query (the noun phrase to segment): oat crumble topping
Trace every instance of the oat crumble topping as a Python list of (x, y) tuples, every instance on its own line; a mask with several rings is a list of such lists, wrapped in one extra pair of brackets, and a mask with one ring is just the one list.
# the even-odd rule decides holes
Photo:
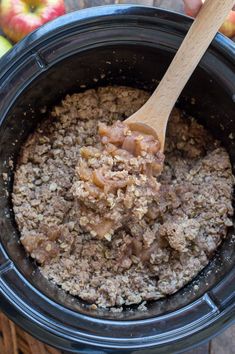
[[(144, 175), (136, 174), (132, 189), (126, 193), (126, 188), (120, 198), (113, 191), (112, 181), (125, 184), (130, 174), (125, 172), (126, 162), (107, 155), (102, 163), (97, 155), (102, 143), (97, 124), (102, 123), (100, 129), (107, 132), (108, 126), (131, 115), (142, 106), (149, 96), (146, 92), (136, 89), (124, 87), (106, 87), (66, 96), (61, 105), (54, 108), (50, 117), (40, 125), (28, 139), (22, 149), (15, 174), (13, 196), (14, 212), (21, 235), (21, 241), (27, 252), (37, 261), (44, 276), (60, 286), (65, 290), (85, 300), (94, 307), (110, 307), (120, 312), (123, 305), (137, 304), (146, 301), (160, 298), (175, 292), (195, 277), (200, 270), (206, 266), (231, 225), (233, 178), (228, 154), (218, 141), (214, 140), (207, 131), (192, 118), (183, 118), (179, 110), (174, 110), (169, 122), (166, 141), (164, 169), (153, 187), (157, 190), (156, 197), (145, 195)], [(102, 168), (102, 175), (94, 176), (96, 182), (106, 188), (107, 198), (99, 197), (95, 211), (93, 200), (88, 198), (93, 192), (89, 189), (88, 194), (84, 194), (87, 177), (87, 169), (94, 165), (99, 173)], [(101, 231), (93, 232), (89, 225), (99, 225), (102, 215), (116, 221), (111, 242), (109, 237), (113, 224), (104, 224), (101, 229), (106, 238), (97, 239), (97, 234)], [(132, 214), (138, 218), (127, 216), (125, 220), (120, 220), (124, 202), (131, 206)], [(129, 156), (137, 172), (145, 156)], [(116, 166), (113, 170), (107, 166)]]

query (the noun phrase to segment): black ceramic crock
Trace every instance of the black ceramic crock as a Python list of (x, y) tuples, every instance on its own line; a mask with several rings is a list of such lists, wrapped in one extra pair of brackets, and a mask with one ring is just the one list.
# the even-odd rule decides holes
[[(123, 313), (111, 313), (101, 310), (91, 311), (85, 303), (78, 299), (70, 296), (44, 279), (37, 270), (35, 264), (28, 258), (19, 242), (19, 234), (12, 209), (11, 196), (13, 177), (13, 172), (9, 165), (9, 160), (15, 164), (21, 145), (50, 108), (68, 93), (77, 92), (93, 87), (118, 84), (153, 90), (157, 82), (162, 76), (191, 24), (191, 19), (181, 15), (157, 9), (137, 6), (121, 6), (94, 8), (66, 15), (44, 26), (20, 42), (0, 62), (0, 267), (0, 307), (7, 315), (27, 331), (41, 340), (65, 350), (83, 353), (172, 353), (181, 351), (207, 339), (232, 323), (235, 317), (235, 276), (234, 272), (235, 254), (232, 228), (213, 260), (193, 282), (177, 293), (165, 299), (148, 304), (148, 312), (140, 312), (135, 308), (126, 308)], [(178, 104), (187, 114), (191, 114), (208, 127), (212, 134), (221, 140), (229, 153), (233, 165), (235, 161), (234, 139), (235, 135), (235, 77), (234, 44), (223, 36), (218, 34), (182, 94)], [(2, 180), (2, 172), (9, 174), (7, 183)]]

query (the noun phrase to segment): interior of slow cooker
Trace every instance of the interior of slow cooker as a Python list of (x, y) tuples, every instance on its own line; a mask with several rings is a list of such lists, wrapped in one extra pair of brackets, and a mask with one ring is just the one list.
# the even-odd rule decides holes
[[(157, 81), (161, 79), (174, 54), (170, 51), (139, 45), (123, 45), (104, 46), (82, 52), (78, 55), (73, 55), (59, 62), (42, 73), (35, 79), (33, 83), (20, 94), (3, 125), (0, 141), (2, 151), (1, 159), (8, 160), (11, 156), (16, 163), (21, 145), (39, 122), (47, 116), (49, 110), (68, 93), (79, 92), (89, 88), (110, 85), (125, 85), (145, 89), (151, 91), (155, 88)], [(10, 212), (10, 217), (7, 222), (3, 224), (2, 242), (9, 256), (20, 271), (31, 284), (51, 299), (67, 307), (90, 315), (115, 319), (120, 318), (146, 318), (170, 312), (194, 301), (220, 281), (224, 276), (235, 265), (235, 252), (232, 243), (232, 228), (229, 232), (228, 236), (209, 265), (199, 274), (195, 280), (173, 295), (161, 300), (149, 303), (147, 312), (140, 312), (134, 307), (126, 309), (123, 313), (110, 313), (103, 310), (91, 311), (85, 303), (78, 298), (74, 298), (42, 277), (33, 260), (27, 257), (25, 252), (19, 241), (19, 234), (12, 209), (11, 200), (11, 192), (7, 202)], [(222, 141), (230, 155), (232, 165), (235, 160), (233, 136), (231, 134), (235, 127), (234, 106), (230, 93), (225, 88), (222, 76), (217, 72), (216, 61), (210, 66), (210, 52), (203, 63), (195, 72), (177, 104), (188, 114), (191, 114), (208, 127), (211, 133)], [(12, 189), (13, 172), (8, 187), (10, 193)], [(0, 202), (5, 208), (3, 197)]]

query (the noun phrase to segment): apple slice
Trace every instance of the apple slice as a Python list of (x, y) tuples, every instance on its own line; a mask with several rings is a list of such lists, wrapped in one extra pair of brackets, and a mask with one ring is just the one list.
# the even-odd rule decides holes
[(6, 52), (12, 48), (12, 45), (7, 39), (0, 35), (0, 57), (2, 57)]

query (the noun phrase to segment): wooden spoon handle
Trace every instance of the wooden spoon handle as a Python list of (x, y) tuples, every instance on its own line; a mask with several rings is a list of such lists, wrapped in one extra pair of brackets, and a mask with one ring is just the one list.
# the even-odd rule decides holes
[(163, 78), (151, 97), (141, 109), (135, 114), (128, 119), (127, 122), (140, 122), (148, 124), (151, 127), (156, 130), (160, 141), (164, 148), (165, 134), (168, 118), (175, 103), (184, 87), (215, 35), (235, 3), (235, 0), (206, 0), (199, 13), (193, 23)]

